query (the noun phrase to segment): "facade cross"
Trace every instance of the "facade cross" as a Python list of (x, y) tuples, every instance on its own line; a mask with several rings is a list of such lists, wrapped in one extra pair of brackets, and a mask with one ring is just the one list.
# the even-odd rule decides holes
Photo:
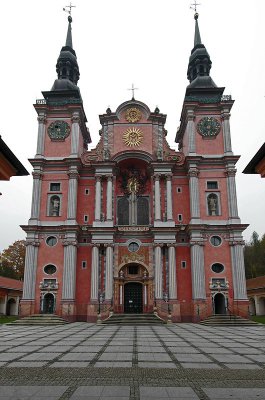
[(132, 88), (127, 89), (132, 91), (132, 100), (134, 100), (134, 91), (139, 89), (137, 88), (136, 87), (135, 89), (134, 84), (132, 84)]
[(63, 11), (67, 12), (71, 17), (72, 9), (73, 8), (77, 6), (72, 5), (71, 1), (69, 6), (65, 6), (65, 8), (63, 8)]
[(190, 6), (191, 10), (192, 8), (195, 12), (196, 14), (197, 12), (197, 7), (201, 5), (201, 3), (198, 3), (197, 0), (194, 0), (194, 4), (193, 2)]

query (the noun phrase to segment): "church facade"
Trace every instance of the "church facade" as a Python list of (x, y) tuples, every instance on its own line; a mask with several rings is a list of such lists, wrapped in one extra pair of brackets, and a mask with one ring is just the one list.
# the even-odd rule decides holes
[(238, 215), (235, 178), (238, 157), (232, 152), (229, 119), (233, 101), (230, 96), (223, 96), (224, 88), (216, 85), (210, 76), (211, 62), (209, 55), (201, 40), (198, 23), (198, 14), (195, 14), (195, 39), (188, 66), (188, 78), (190, 83), (187, 87), (176, 141), (179, 145), (179, 151), (172, 150), (167, 142), (166, 117), (157, 107), (153, 112), (144, 103), (133, 98), (123, 103), (114, 112), (109, 108), (99, 118), (102, 126), (97, 146), (88, 152), (87, 145), (91, 140), (78, 84), (79, 70), (76, 55), (73, 49), (70, 15), (66, 43), (60, 53), (56, 66), (58, 77), (50, 91), (43, 92), (43, 98), (34, 104), (38, 117), (38, 135), (36, 156), (30, 160), (33, 167), (33, 190), (31, 216), (28, 225), (22, 227), (27, 234), (24, 290), (21, 305), (21, 316), (39, 313), (55, 313), (70, 321), (96, 321), (99, 315), (103, 319), (113, 313), (157, 313), (161, 318), (175, 322), (198, 321), (212, 314), (232, 313), (246, 316), (248, 308), (244, 268), (242, 231), (247, 227), (242, 224)]

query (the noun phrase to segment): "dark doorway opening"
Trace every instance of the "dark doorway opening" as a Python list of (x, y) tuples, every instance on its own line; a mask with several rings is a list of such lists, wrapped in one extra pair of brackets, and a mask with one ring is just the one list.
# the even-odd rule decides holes
[(134, 282), (129, 283), (125, 284), (124, 289), (124, 312), (127, 313), (142, 313), (143, 311), (143, 285), (140, 283)]
[(217, 293), (214, 298), (214, 308), (215, 314), (226, 314), (226, 309), (225, 298), (223, 294), (219, 293)]
[(54, 298), (53, 294), (49, 293), (44, 296), (43, 305), (43, 313), (46, 314), (50, 314), (54, 313)]
[(8, 300), (6, 307), (6, 315), (9, 316), (16, 315), (16, 301), (12, 298)]

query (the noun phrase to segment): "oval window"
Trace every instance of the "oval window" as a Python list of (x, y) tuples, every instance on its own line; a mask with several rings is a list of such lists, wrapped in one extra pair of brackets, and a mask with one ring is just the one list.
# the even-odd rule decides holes
[(216, 247), (221, 245), (222, 241), (222, 239), (218, 236), (212, 236), (210, 240), (211, 244)]
[(134, 252), (138, 251), (139, 247), (140, 247), (138, 243), (134, 242), (131, 242), (128, 247), (129, 251)]
[(47, 264), (44, 268), (44, 272), (49, 275), (51, 275), (55, 273), (57, 269), (56, 268), (54, 265), (50, 264), (48, 266)]
[(53, 236), (51, 236), (47, 238), (46, 241), (47, 245), (53, 247), (51, 246), (55, 246), (57, 243), (57, 238)]
[(217, 263), (213, 264), (211, 268), (212, 268), (212, 271), (216, 273), (220, 273), (224, 271), (224, 266), (220, 263)]

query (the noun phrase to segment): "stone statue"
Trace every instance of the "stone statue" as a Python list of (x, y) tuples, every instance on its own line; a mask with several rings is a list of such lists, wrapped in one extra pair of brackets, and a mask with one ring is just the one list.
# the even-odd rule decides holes
[(208, 198), (208, 203), (209, 215), (214, 215), (212, 216), (216, 215), (217, 211), (217, 197), (214, 195), (210, 195)]
[(52, 216), (59, 216), (60, 205), (60, 201), (58, 197), (54, 197), (56, 198), (53, 198), (51, 202), (52, 204)]

